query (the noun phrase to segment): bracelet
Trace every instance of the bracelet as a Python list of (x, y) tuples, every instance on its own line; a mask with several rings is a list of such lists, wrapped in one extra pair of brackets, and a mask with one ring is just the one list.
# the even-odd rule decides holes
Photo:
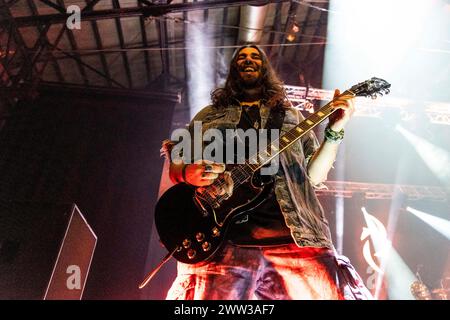
[(325, 138), (328, 142), (335, 143), (341, 143), (344, 137), (344, 129), (342, 129), (338, 132), (332, 130), (328, 125), (325, 130)]

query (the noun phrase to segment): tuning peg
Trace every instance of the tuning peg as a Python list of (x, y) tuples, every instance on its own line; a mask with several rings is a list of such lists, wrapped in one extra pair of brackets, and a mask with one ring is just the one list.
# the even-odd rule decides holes
[(387, 87), (385, 90), (384, 88), (384, 93), (387, 94), (391, 93), (390, 92), (390, 91)]
[(373, 99), (376, 99), (377, 98), (377, 94), (375, 93), (374, 93), (369, 96)]

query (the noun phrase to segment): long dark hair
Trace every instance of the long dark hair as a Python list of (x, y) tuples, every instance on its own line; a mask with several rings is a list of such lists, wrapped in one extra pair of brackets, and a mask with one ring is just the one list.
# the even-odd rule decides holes
[(211, 98), (213, 105), (219, 108), (224, 108), (232, 104), (242, 96), (244, 89), (239, 83), (240, 77), (236, 62), (239, 53), (242, 49), (250, 47), (259, 51), (262, 61), (262, 67), (261, 71), (262, 77), (262, 99), (266, 105), (272, 108), (285, 108), (290, 106), (284, 102), (286, 95), (282, 82), (278, 77), (270, 63), (265, 53), (261, 49), (254, 45), (246, 45), (237, 49), (234, 53), (230, 64), (229, 71), (224, 87), (215, 89), (211, 94)]

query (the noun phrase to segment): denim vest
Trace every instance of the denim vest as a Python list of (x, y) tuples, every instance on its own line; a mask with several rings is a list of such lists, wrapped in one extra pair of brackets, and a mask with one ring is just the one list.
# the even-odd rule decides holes
[[(328, 222), (325, 217), (323, 209), (316, 196), (315, 191), (319, 186), (313, 186), (309, 179), (306, 168), (308, 160), (319, 146), (315, 133), (311, 131), (280, 154), (280, 169), (275, 176), (275, 194), (286, 223), (296, 244), (300, 246), (324, 247), (333, 248)], [(212, 128), (221, 130), (226, 129), (235, 129), (240, 120), (242, 108), (238, 103), (224, 108), (217, 108), (213, 106), (207, 106), (198, 113), (190, 123), (189, 128), (192, 133), (194, 121), (202, 121), (202, 131)], [(304, 118), (299, 111), (293, 108), (287, 108), (280, 135), (294, 127)], [(270, 113), (270, 108), (261, 104), (260, 114), (261, 118), (261, 128), (264, 128)], [(168, 147), (167, 142), (163, 149)]]

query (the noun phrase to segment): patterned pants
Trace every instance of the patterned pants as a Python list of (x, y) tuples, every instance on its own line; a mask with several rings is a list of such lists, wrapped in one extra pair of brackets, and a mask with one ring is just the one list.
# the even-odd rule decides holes
[(374, 299), (347, 258), (343, 256), (337, 256), (333, 250), (326, 248), (299, 247), (294, 244), (272, 247), (240, 247), (227, 244), (221, 252), (209, 263), (201, 266), (178, 263), (178, 275), (167, 295), (167, 299), (194, 300), (248, 300), (252, 299), (275, 300), (307, 300), (316, 299), (323, 300), (340, 299), (351, 300)]

